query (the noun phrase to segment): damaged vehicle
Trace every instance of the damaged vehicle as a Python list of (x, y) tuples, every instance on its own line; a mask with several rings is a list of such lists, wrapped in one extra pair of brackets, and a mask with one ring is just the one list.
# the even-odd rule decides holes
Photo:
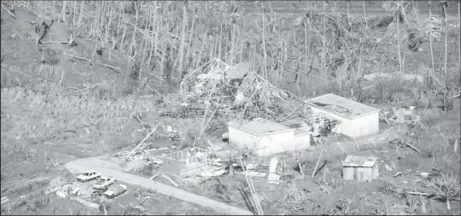
[(114, 186), (110, 188), (106, 191), (104, 193), (105, 196), (110, 199), (114, 198), (126, 192), (127, 190), (127, 186), (122, 184), (121, 184)]

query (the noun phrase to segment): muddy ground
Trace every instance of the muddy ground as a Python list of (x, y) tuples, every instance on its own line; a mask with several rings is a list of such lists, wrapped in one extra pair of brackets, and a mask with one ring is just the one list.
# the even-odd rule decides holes
[[(172, 141), (158, 134), (148, 142), (158, 147), (177, 146), (181, 148), (190, 145), (199, 132), (203, 116), (195, 114), (188, 118), (172, 118), (160, 114), (179, 105), (183, 101), (180, 95), (173, 93), (176, 87), (156, 78), (150, 81), (132, 79), (124, 69), (125, 63), (129, 61), (126, 54), (118, 50), (111, 50), (111, 57), (95, 55), (92, 64), (85, 60), (71, 58), (71, 55), (90, 58), (99, 39), (87, 37), (78, 38), (76, 46), (57, 44), (37, 44), (35, 40), (34, 24), (41, 21), (35, 9), (16, 6), (13, 19), (2, 7), (1, 19), (1, 197), (7, 197), (9, 201), (2, 205), (1, 214), (104, 214), (103, 210), (89, 208), (75, 201), (59, 198), (53, 193), (44, 196), (45, 190), (75, 180), (75, 175), (64, 168), (64, 164), (77, 159), (107, 155), (113, 155), (118, 152), (130, 150), (145, 137), (146, 131), (135, 116), (139, 116), (143, 123), (151, 127), (155, 125), (173, 126), (181, 137)], [(291, 155), (283, 155), (293, 178), (283, 181), (280, 185), (269, 184), (266, 178), (253, 177), (255, 188), (265, 214), (461, 214), (460, 181), (460, 109), (459, 98), (454, 100), (453, 109), (447, 112), (435, 107), (417, 110), (424, 128), (382, 123), (380, 134), (355, 140), (339, 136), (332, 137), (327, 144), (320, 168), (315, 175), (311, 176), (321, 151), (318, 146), (302, 152), (295, 158)], [(156, 192), (124, 182), (128, 187), (127, 193), (105, 204), (108, 214), (217, 214), (208, 208), (166, 196)], [(247, 210), (252, 208), (244, 201), (250, 190), (242, 174), (218, 176), (195, 184), (181, 183), (181, 189)], [(380, 179), (369, 184), (342, 180), (341, 162), (348, 155), (378, 156), (380, 167)], [(423, 46), (423, 53), (415, 53), (406, 57), (411, 70), (417, 71), (418, 64), (431, 62), (426, 42)], [(67, 32), (70, 28), (69, 24), (55, 23), (51, 34), (46, 37), (47, 41), (58, 41), (67, 40)], [(220, 140), (220, 135), (226, 131), (225, 123), (232, 118), (227, 116), (213, 122), (217, 129), (206, 134), (204, 140)], [(456, 46), (450, 46), (449, 67), (454, 69), (455, 79), (459, 63), (455, 65), (458, 51)], [(452, 191), (449, 210), (446, 199), (408, 193), (443, 194), (445, 189)], [(388, 142), (395, 139), (411, 141), (418, 151), (407, 147), (397, 148)], [(430, 179), (417, 176), (422, 172), (431, 172), (437, 169), (441, 175)], [(159, 94), (146, 93), (141, 87), (148, 82)], [(292, 167), (302, 161), (304, 177)], [(153, 175), (149, 169), (135, 173), (148, 178)], [(267, 166), (267, 159), (248, 158)], [(452, 23), (456, 23), (456, 12), (449, 11)], [(444, 50), (443, 44), (436, 43), (434, 50)], [(153, 76), (161, 77), (161, 72), (154, 68)], [(166, 184), (171, 184), (163, 178), (155, 180)], [(442, 52), (437, 52), (437, 60), (442, 59)], [(408, 101), (417, 99), (411, 98), (399, 104), (408, 105)], [(110, 68), (103, 65), (110, 65), (123, 70)], [(361, 4), (355, 7), (358, 14)], [(428, 16), (425, 10), (421, 16)], [(398, 102), (389, 105), (398, 106)]]

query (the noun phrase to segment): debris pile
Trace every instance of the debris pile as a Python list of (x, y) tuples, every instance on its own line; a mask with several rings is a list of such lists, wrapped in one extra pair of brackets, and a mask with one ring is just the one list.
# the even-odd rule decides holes
[(203, 169), (212, 169), (214, 161), (212, 157), (211, 151), (207, 149), (196, 147), (191, 147), (193, 148), (188, 148), (178, 151), (172, 153), (165, 156), (161, 157), (163, 160), (163, 164), (162, 171), (165, 172), (180, 176), (186, 176), (191, 175), (198, 172)]
[(211, 103), (217, 105), (222, 113), (228, 113), (232, 110), (242, 110), (246, 115), (241, 118), (248, 117), (250, 112), (252, 118), (262, 114), (269, 114), (272, 116), (279, 113), (276, 107), (278, 106), (277, 101), (288, 99), (288, 94), (274, 86), (254, 71), (250, 69), (249, 63), (245, 62), (240, 63), (232, 67), (218, 59), (213, 59), (208, 62), (184, 78), (181, 84), (181, 94), (185, 99), (187, 104), (191, 106), (196, 105), (200, 107)]
[(395, 147), (397, 152), (400, 149), (406, 148), (406, 147), (410, 148), (415, 151), (417, 152), (421, 151), (418, 149), (408, 140), (394, 139), (389, 142), (389, 144)]
[(439, 39), (444, 31), (443, 21), (435, 17), (430, 17), (426, 22), (423, 28), (423, 30), (427, 36), (428, 35), (431, 33), (432, 33), (432, 38), (437, 39)]
[(381, 110), (380, 114), (380, 118), (388, 124), (390, 125), (395, 124), (405, 124), (408, 126), (417, 127), (422, 128), (426, 130), (426, 128), (421, 121), (421, 117), (417, 114), (415, 110), (416, 106), (403, 106), (401, 107), (391, 107), (391, 110), (385, 109)]

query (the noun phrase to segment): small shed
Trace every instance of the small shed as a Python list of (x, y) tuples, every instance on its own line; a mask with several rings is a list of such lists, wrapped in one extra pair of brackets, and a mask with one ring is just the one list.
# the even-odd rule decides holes
[(339, 123), (335, 125), (332, 129), (333, 132), (345, 135), (353, 138), (363, 136), (374, 134), (379, 132), (379, 109), (363, 104), (332, 94), (327, 94), (305, 101), (311, 108), (313, 113), (325, 115), (339, 120)]
[(239, 123), (234, 121), (228, 123), (229, 133), (229, 143), (236, 146), (241, 149), (245, 149), (246, 148), (253, 151), (255, 155), (262, 156), (266, 156), (283, 152), (294, 151), (304, 149), (310, 146), (311, 135), (309, 131), (297, 128), (293, 128), (268, 120), (260, 118), (256, 118), (251, 121), (243, 123)]
[(375, 157), (354, 156), (348, 155), (342, 164), (343, 170), (343, 180), (356, 180), (360, 182), (370, 182), (379, 178), (379, 173), (377, 159), (379, 158)]

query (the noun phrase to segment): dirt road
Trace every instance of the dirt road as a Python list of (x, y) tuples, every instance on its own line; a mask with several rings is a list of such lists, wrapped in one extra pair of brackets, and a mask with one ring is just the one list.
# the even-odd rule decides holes
[(85, 158), (72, 161), (64, 165), (66, 169), (74, 173), (80, 173), (89, 170), (93, 170), (107, 176), (113, 177), (120, 181), (133, 185), (155, 190), (159, 193), (179, 199), (192, 203), (207, 207), (224, 214), (243, 215), (253, 215), (250, 211), (245, 210), (222, 203), (216, 201), (205, 197), (199, 196), (194, 194), (171, 186), (156, 182), (147, 178), (142, 177), (122, 172), (122, 168), (116, 164), (95, 158)]

